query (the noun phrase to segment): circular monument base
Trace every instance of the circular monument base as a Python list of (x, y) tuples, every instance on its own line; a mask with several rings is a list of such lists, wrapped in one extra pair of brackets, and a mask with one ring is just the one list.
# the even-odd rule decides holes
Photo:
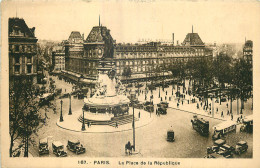
[[(119, 122), (117, 129), (114, 121), (107, 125), (91, 125), (89, 128), (87, 123), (85, 123), (85, 130), (82, 130), (82, 122), (79, 121), (79, 119), (82, 114), (82, 110), (78, 110), (80, 111), (76, 111), (71, 115), (64, 115), (63, 117), (64, 121), (60, 122), (58, 118), (56, 125), (65, 130), (86, 133), (110, 133), (117, 132), (128, 131), (132, 130), (132, 122), (129, 122), (121, 125)], [(154, 117), (154, 116), (150, 114), (150, 113), (143, 110), (137, 109), (135, 109), (135, 128), (139, 128), (147, 125), (153, 121)], [(129, 115), (132, 116), (134, 115), (132, 113), (133, 109), (129, 108)], [(139, 116), (139, 111), (140, 113), (140, 119)]]

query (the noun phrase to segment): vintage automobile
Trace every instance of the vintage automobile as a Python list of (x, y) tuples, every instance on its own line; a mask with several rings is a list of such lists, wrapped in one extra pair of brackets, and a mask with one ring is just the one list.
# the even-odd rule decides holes
[(159, 107), (158, 110), (159, 113), (163, 115), (166, 115), (167, 113), (167, 108), (161, 107)]
[(251, 116), (246, 116), (246, 118), (242, 120), (242, 127), (241, 125), (240, 130), (241, 132), (245, 132), (252, 133), (253, 131), (253, 115), (249, 115)]
[(160, 102), (160, 103), (156, 105), (159, 107), (161, 107), (168, 108), (168, 104), (170, 103), (166, 102), (162, 102), (164, 101)]
[(46, 138), (42, 139), (39, 141), (39, 155), (48, 154), (49, 154), (48, 139)]
[(236, 145), (235, 149), (235, 153), (239, 155), (242, 153), (247, 151), (248, 147), (247, 142), (243, 141), (239, 141)]
[(58, 157), (66, 157), (67, 156), (67, 152), (64, 151), (64, 145), (59, 141), (54, 141), (52, 144), (52, 149), (54, 154)]
[(223, 144), (219, 149), (219, 151), (217, 153), (224, 156), (224, 157), (229, 158), (233, 157), (234, 148), (233, 147), (226, 144)]
[(135, 105), (135, 108), (139, 109), (143, 109), (144, 107), (145, 106), (141, 103), (139, 103)]
[(154, 112), (154, 107), (153, 102), (146, 101), (144, 104), (144, 110), (150, 112)]
[(173, 130), (168, 130), (167, 133), (167, 141), (171, 142), (175, 141), (175, 135)]
[(76, 153), (77, 154), (85, 153), (85, 149), (81, 143), (77, 140), (73, 140), (72, 142), (72, 140), (68, 140), (67, 148), (71, 151)]

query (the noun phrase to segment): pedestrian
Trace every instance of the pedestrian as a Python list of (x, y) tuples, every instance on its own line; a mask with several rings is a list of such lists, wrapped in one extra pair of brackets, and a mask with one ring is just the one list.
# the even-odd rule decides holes
[(89, 120), (87, 123), (89, 129), (90, 125)]
[(224, 119), (224, 115), (222, 110), (221, 114), (221, 118), (222, 116)]
[(140, 110), (138, 115), (139, 117), (140, 119)]
[(118, 128), (118, 123), (116, 121), (116, 125), (115, 128)]
[(238, 117), (237, 119), (237, 123), (239, 123), (240, 122), (240, 118)]

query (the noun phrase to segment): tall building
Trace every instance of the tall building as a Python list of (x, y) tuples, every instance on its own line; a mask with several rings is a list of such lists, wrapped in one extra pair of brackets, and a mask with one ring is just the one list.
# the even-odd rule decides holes
[(244, 47), (243, 48), (243, 58), (248, 62), (251, 64), (252, 64), (253, 50), (253, 42), (251, 40), (247, 40), (245, 43)]
[[(103, 57), (107, 58), (111, 58), (111, 62), (113, 61), (115, 65), (114, 69), (118, 78), (122, 81), (127, 80), (144, 80), (148, 78), (155, 78), (161, 76), (170, 76), (171, 74), (167, 69), (175, 62), (181, 63), (189, 59), (206, 58), (212, 58), (213, 54), (211, 49), (205, 46), (205, 45), (197, 33), (188, 33), (182, 44), (175, 46), (174, 43), (168, 44), (163, 44), (159, 42), (151, 42), (143, 44), (132, 44), (128, 43), (126, 44), (116, 43), (112, 37), (109, 30), (104, 26), (100, 25), (92, 28), (88, 36), (82, 45), (84, 47), (80, 54), (75, 55), (71, 50), (76, 46), (71, 42), (67, 42), (66, 46), (66, 70), (77, 74), (82, 79), (77, 79), (83, 81), (88, 82), (97, 78), (98, 72), (97, 68)], [(124, 72), (128, 69), (130, 69), (132, 75), (127, 77)], [(173, 42), (174, 40), (174, 34), (173, 36)]]
[(23, 18), (9, 18), (9, 52), (9, 70), (10, 82), (11, 82), (17, 78), (22, 78), (27, 79), (35, 83), (37, 82), (37, 40), (38, 40), (35, 36), (35, 27), (31, 28), (28, 27)]
[(52, 65), (54, 66), (53, 71), (53, 72), (58, 73), (59, 73), (64, 70), (65, 70), (65, 53), (64, 46), (60, 45), (57, 45), (59, 46), (55, 46), (53, 49), (52, 56)]

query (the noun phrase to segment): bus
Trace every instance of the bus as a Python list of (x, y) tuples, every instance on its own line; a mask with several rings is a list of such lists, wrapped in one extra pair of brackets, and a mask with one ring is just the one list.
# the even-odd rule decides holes
[(202, 135), (204, 136), (208, 136), (209, 132), (209, 121), (207, 121), (202, 118), (198, 118), (197, 115), (194, 115), (192, 120), (191, 121), (193, 128), (194, 129)]
[(236, 127), (237, 123), (233, 121), (227, 121), (223, 122), (213, 127), (214, 132), (212, 138), (214, 140), (221, 138), (221, 137), (230, 132), (235, 131), (236, 131)]

